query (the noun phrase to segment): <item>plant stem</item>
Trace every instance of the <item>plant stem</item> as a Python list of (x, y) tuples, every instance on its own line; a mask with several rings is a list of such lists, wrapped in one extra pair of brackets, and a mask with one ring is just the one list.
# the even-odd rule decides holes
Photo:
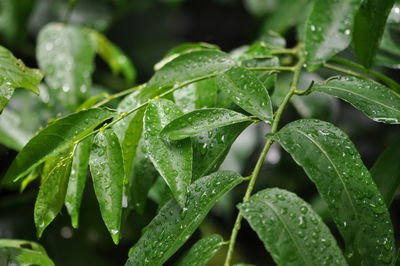
[(287, 71), (292, 72), (294, 71), (294, 67), (278, 66), (274, 66), (276, 67), (249, 67), (246, 69), (251, 70), (269, 71)]
[(323, 66), (326, 68), (340, 72), (344, 73), (345, 74), (357, 77), (364, 78), (368, 78), (368, 76), (366, 75), (361, 74), (348, 69), (347, 69), (337, 66), (326, 63)]
[(146, 84), (142, 84), (125, 90), (112, 95), (106, 96), (108, 97), (104, 100), (94, 105), (93, 108), (96, 108), (104, 105), (117, 98), (124, 96), (133, 92), (137, 90), (141, 90), (145, 85)]
[[(284, 110), (285, 110), (291, 98), (294, 94), (297, 88), (299, 81), (301, 71), (304, 60), (302, 55), (300, 55), (299, 60), (294, 67), (292, 67), (294, 73), (293, 78), (289, 91), (286, 95), (275, 114), (270, 133), (277, 133), (279, 123)], [(273, 143), (273, 139), (268, 138), (264, 147), (258, 159), (255, 167), (251, 175), (251, 178), (242, 201), (244, 203), (249, 201), (252, 192), (254, 188), (255, 183), (270, 148)], [(234, 225), (229, 242), (229, 246), (225, 261), (225, 266), (229, 266), (231, 262), (237, 237), (239, 231), (241, 226), (241, 222), (243, 218), (242, 214), (239, 212), (235, 221)]]

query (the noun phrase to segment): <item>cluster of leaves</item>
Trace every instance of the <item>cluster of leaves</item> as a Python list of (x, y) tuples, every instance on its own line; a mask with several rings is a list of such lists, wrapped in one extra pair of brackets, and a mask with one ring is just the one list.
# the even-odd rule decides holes
[[(186, 242), (221, 197), (244, 180), (250, 180), (243, 202), (238, 205), (239, 213), (229, 244), (226, 265), (230, 264), (241, 221), (244, 217), (258, 235), (277, 264), (336, 265), (383, 265), (395, 263), (397, 255), (393, 230), (388, 210), (400, 180), (396, 163), (390, 164), (388, 159), (398, 153), (398, 145), (388, 148), (370, 171), (364, 165), (357, 150), (344, 132), (330, 123), (314, 119), (303, 119), (291, 122), (278, 130), (282, 114), (294, 95), (306, 98), (320, 92), (337, 97), (349, 103), (375, 121), (391, 124), (400, 124), (400, 105), (399, 84), (384, 75), (368, 70), (374, 61), (392, 66), (384, 56), (375, 57), (379, 49), (396, 53), (397, 46), (390, 42), (390, 30), (397, 30), (396, 22), (386, 23), (390, 11), (398, 15), (399, 7), (393, 1), (361, 0), (338, 1), (315, 0), (307, 11), (305, 23), (288, 19), (287, 23), (298, 24), (300, 44), (293, 48), (286, 48), (284, 39), (275, 33), (264, 35), (252, 44), (226, 54), (216, 46), (204, 43), (183, 44), (170, 51), (155, 67), (155, 73), (148, 82), (113, 95), (96, 95), (89, 98), (94, 57), (96, 52), (108, 63), (115, 74), (121, 73), (129, 83), (134, 83), (135, 71), (128, 58), (100, 33), (87, 28), (65, 24), (50, 24), (41, 30), (38, 40), (37, 57), (40, 68), (43, 72), (50, 97), (61, 110), (73, 113), (52, 120), (23, 146), (2, 180), (3, 187), (18, 183), (23, 187), (36, 178), (41, 177), (41, 184), (34, 208), (34, 218), (39, 238), (65, 204), (74, 228), (79, 226), (79, 210), (89, 170), (103, 220), (114, 242), (118, 244), (121, 234), (122, 217), (133, 210), (143, 214), (150, 188), (157, 194), (159, 210), (130, 252), (126, 265), (162, 265)], [(305, 171), (327, 204), (332, 217), (345, 243), (344, 253), (317, 213), (303, 200), (291, 192), (276, 188), (265, 189), (251, 196), (260, 168), (273, 142), (278, 142)], [(264, 148), (250, 177), (244, 178), (232, 171), (217, 171), (233, 143), (246, 127), (259, 122), (272, 126)], [(6, 49), (0, 46), (1, 109), (5, 106), (16, 88), (23, 87), (37, 93), (42, 74), (37, 70), (27, 68)], [(177, 261), (177, 265), (205, 265), (225, 242), (220, 235), (212, 235), (199, 241)], [(298, 85), (303, 69), (314, 71), (322, 66), (346, 74), (311, 83), (309, 89), (300, 92)], [(29, 251), (10, 241), (0, 251), (22, 263), (26, 252), (44, 257), (43, 249), (34, 247)], [(363, 66), (333, 56), (348, 47), (351, 42)], [(276, 78), (282, 71), (294, 74), (290, 86), (283, 91), (275, 89)], [(111, 100), (125, 96), (115, 109), (105, 107)], [(18, 147), (17, 142), (5, 140), (7, 146)], [(296, 1), (292, 8), (299, 8), (305, 1)], [(277, 26), (282, 34), (289, 25)], [(273, 16), (266, 28), (274, 28)], [(36, 264), (51, 265), (53, 263), (31, 261)], [(330, 64), (329, 60), (353, 69)], [(371, 76), (380, 79), (386, 86), (373, 80)], [(283, 56), (291, 58), (286, 64)]]

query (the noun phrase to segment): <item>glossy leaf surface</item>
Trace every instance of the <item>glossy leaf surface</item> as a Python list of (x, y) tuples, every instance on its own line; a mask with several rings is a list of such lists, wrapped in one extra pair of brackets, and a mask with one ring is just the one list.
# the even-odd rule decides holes
[(208, 109), (203, 109), (195, 110), (189, 113), (183, 115), (173, 120), (163, 128), (164, 129), (160, 132), (160, 136), (171, 140), (178, 140), (193, 136), (197, 134), (205, 131), (209, 131), (213, 129), (225, 126), (239, 123), (252, 120), (251, 118), (242, 114), (228, 109), (216, 108), (212, 108)]
[(194, 244), (178, 261), (174, 266), (184, 266), (188, 265), (195, 266), (205, 266), (207, 263), (221, 247), (224, 240), (220, 235), (215, 234), (208, 237), (201, 239)]
[(317, 214), (313, 210), (311, 206), (294, 194), (288, 191), (276, 188), (262, 190), (252, 196), (249, 201), (238, 206), (245, 219), (249, 222), (252, 229), (256, 231), (258, 236), (263, 242), (265, 247), (270, 253), (277, 265), (348, 265), (334, 238), (328, 228)]
[(312, 119), (305, 119), (292, 122), (281, 129), (273, 138), (281, 144), (285, 150), (289, 152), (297, 163), (303, 168), (311, 180), (315, 183), (319, 193), (328, 205), (332, 217), (345, 241), (349, 262), (360, 254), (364, 265), (380, 265), (391, 262), (395, 251), (392, 224), (382, 196), (365, 166), (353, 144), (343, 132), (329, 123)]
[(315, 0), (311, 13), (310, 13), (306, 27), (305, 38), (305, 47), (306, 63), (309, 70), (313, 70), (330, 58), (347, 47), (350, 43), (353, 26), (354, 16), (363, 0)]
[(154, 266), (161, 265), (179, 249), (202, 222), (204, 218), (220, 197), (237, 185), (242, 182), (242, 178), (239, 174), (229, 171), (220, 171), (199, 179), (190, 186), (190, 191), (186, 208), (182, 209), (173, 199), (163, 206), (156, 217), (151, 221), (143, 235), (131, 250), (132, 251), (126, 265), (150, 265)]
[(123, 191), (123, 186), (125, 175), (121, 148), (116, 134), (110, 129), (106, 130), (100, 131), (94, 138), (89, 162), (95, 193), (100, 206), (100, 209), (103, 220), (115, 244), (119, 242), (122, 209)]
[(348, 102), (375, 121), (392, 124), (396, 124), (400, 123), (400, 95), (380, 84), (373, 81), (347, 76), (349, 77), (336, 77), (323, 82), (318, 82), (311, 88), (316, 91), (320, 91), (340, 98)]
[(76, 140), (90, 132), (102, 122), (112, 117), (113, 113), (106, 109), (91, 109), (72, 114), (59, 119), (50, 124), (31, 139), (17, 156), (9, 168), (3, 180), (3, 183), (9, 183), (22, 177), (30, 171), (34, 167), (43, 162), (48, 157), (57, 153), (71, 145)]
[(400, 165), (398, 162), (398, 156), (400, 153), (400, 140), (388, 146), (383, 152), (370, 170), (370, 172), (382, 195), (385, 201), (387, 206), (389, 207), (391, 203), (400, 184)]
[(90, 152), (92, 144), (93, 137), (88, 137), (78, 144), (75, 149), (72, 161), (71, 170), (65, 200), (65, 205), (69, 214), (71, 217), (72, 226), (75, 228), (78, 228), (79, 213), (80, 209), (83, 192), (86, 184), (87, 176), (87, 172)]
[(8, 247), (0, 247), (0, 265), (30, 265), (51, 266), (55, 266), (54, 262), (46, 255), (26, 248)]
[(230, 97), (233, 102), (248, 112), (267, 122), (271, 122), (273, 114), (271, 100), (267, 90), (254, 73), (242, 67), (234, 67), (229, 70), (217, 78), (219, 85)]
[(396, 0), (365, 0), (355, 16), (353, 38), (354, 49), (357, 56), (363, 65), (368, 69), (372, 64), (383, 33), (385, 28), (387, 18), (393, 5)]
[(183, 114), (173, 102), (165, 99), (160, 99), (149, 103), (145, 112), (144, 121), (144, 137), (147, 151), (152, 162), (170, 188), (174, 196), (182, 207), (185, 205), (186, 201), (187, 190), (192, 178), (192, 149), (190, 139), (179, 141), (175, 141), (167, 142), (159, 136), (162, 129), (170, 122)]

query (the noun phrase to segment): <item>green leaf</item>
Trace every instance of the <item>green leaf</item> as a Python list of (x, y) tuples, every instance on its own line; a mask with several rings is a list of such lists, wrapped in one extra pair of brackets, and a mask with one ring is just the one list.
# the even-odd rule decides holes
[(177, 266), (184, 266), (188, 265), (195, 266), (205, 266), (208, 262), (221, 247), (224, 240), (220, 235), (215, 234), (208, 237), (202, 239), (196, 242), (174, 265)]
[(240, 113), (227, 109), (217, 108), (211, 108), (207, 109), (199, 109), (183, 115), (173, 120), (164, 127), (160, 134), (161, 137), (166, 138), (172, 140), (178, 140), (193, 136), (205, 131), (209, 131), (213, 129), (252, 120), (252, 118), (244, 115)]
[(296, 195), (288, 191), (276, 188), (262, 190), (252, 196), (248, 202), (240, 204), (238, 207), (246, 220), (248, 221), (253, 230), (255, 230), (274, 260), (279, 265), (348, 265), (334, 238), (328, 228), (321, 219), (308, 204)]
[(116, 134), (110, 129), (101, 131), (94, 137), (92, 149), (90, 155), (89, 163), (92, 176), (95, 193), (100, 206), (100, 209), (103, 220), (115, 244), (118, 244), (120, 235), (121, 217), (122, 211), (123, 187), (125, 175), (121, 148)]
[(376, 82), (355, 77), (349, 76), (344, 77), (335, 77), (323, 82), (318, 82), (314, 84), (312, 88), (313, 90), (323, 92), (340, 98), (348, 102), (375, 121), (391, 124), (396, 124), (400, 123), (400, 95), (386, 87)]
[(165, 99), (159, 99), (149, 103), (145, 112), (144, 121), (144, 136), (147, 152), (153, 164), (170, 188), (175, 198), (182, 207), (185, 206), (186, 200), (187, 190), (192, 178), (192, 149), (190, 139), (179, 141), (175, 141), (165, 142), (159, 135), (162, 129), (169, 123), (176, 118), (182, 115), (182, 113), (174, 103)]
[(46, 73), (46, 82), (51, 88), (51, 94), (57, 99), (57, 103), (60, 104), (69, 111), (75, 110), (78, 106), (81, 100), (87, 96), (88, 91), (91, 87), (91, 77), (94, 67), (94, 63), (95, 49), (88, 30), (85, 28), (68, 24), (51, 23), (45, 26), (39, 33), (37, 47), (37, 58), (40, 68)]
[(31, 139), (17, 156), (11, 165), (2, 181), (3, 183), (9, 183), (13, 181), (16, 181), (28, 173), (34, 167), (45, 161), (49, 157), (60, 152), (73, 144), (73, 142), (90, 132), (101, 123), (113, 116), (113, 112), (106, 109), (97, 109), (91, 109), (72, 114), (59, 119), (50, 124)]
[(339, 52), (345, 49), (349, 44), (351, 40), (351, 35), (353, 27), (353, 22), (355, 14), (363, 0), (336, 0), (332, 1), (320, 0), (315, 0), (313, 7), (308, 19), (305, 35), (305, 45), (306, 63), (309, 70), (314, 70), (327, 60)]
[(93, 139), (92, 135), (81, 142), (76, 146), (72, 161), (71, 172), (65, 199), (65, 205), (69, 214), (71, 217), (72, 226), (75, 228), (78, 228), (79, 220), (79, 212), (81, 204), (82, 196), (86, 184), (87, 176), (87, 172), (90, 152), (92, 144)]
[(222, 90), (230, 97), (232, 101), (245, 110), (261, 119), (271, 123), (273, 114), (271, 100), (267, 90), (255, 74), (245, 68), (239, 67), (234, 67), (218, 77), (217, 80)]
[(115, 45), (111, 42), (102, 34), (96, 31), (90, 31), (92, 39), (94, 40), (95, 46), (97, 52), (100, 56), (110, 67), (112, 71), (115, 75), (122, 73), (125, 78), (129, 84), (133, 84), (135, 80), (137, 74), (135, 69), (132, 63), (128, 57)]
[(145, 100), (156, 96), (165, 89), (178, 85), (182, 85), (182, 83), (187, 84), (204, 79), (212, 77), (227, 70), (236, 63), (228, 54), (215, 50), (197, 50), (185, 53), (184, 53), (175, 58), (160, 69), (153, 76), (142, 91), (140, 99)]
[(50, 266), (54, 266), (54, 263), (47, 255), (37, 252), (31, 250), (26, 248), (6, 247), (0, 247), (0, 265), (31, 265)]
[(72, 152), (69, 150), (59, 155), (52, 157), (46, 164), (46, 169), (43, 174), (40, 189), (35, 203), (34, 214), (34, 219), (37, 231), (38, 238), (40, 238), (45, 228), (50, 224), (60, 211), (64, 203), (64, 201), (68, 184), (68, 179), (71, 172)]
[(354, 24), (353, 41), (355, 53), (361, 62), (366, 68), (370, 68), (371, 66), (384, 31), (387, 19), (395, 0), (365, 0), (362, 4), (355, 17)]
[(388, 207), (392, 204), (391, 203), (400, 184), (400, 165), (398, 162), (398, 155), (400, 151), (400, 141), (397, 141), (386, 148), (383, 152), (370, 170), (370, 172), (382, 195)]
[(26, 240), (12, 239), (0, 239), (0, 247), (11, 247), (22, 248), (26, 248), (39, 253), (46, 255), (46, 252), (44, 248), (39, 244), (38, 243)]
[(26, 67), (22, 61), (14, 57), (12, 53), (8, 50), (2, 46), (0, 46), (0, 112), (2, 111), (8, 102), (16, 88), (25, 88), (39, 95), (40, 91), (37, 86), (43, 78), (43, 74), (39, 70)]
[(190, 187), (190, 192), (188, 196), (188, 203), (184, 209), (172, 199), (162, 207), (158, 214), (150, 223), (142, 236), (132, 249), (128, 260), (125, 265), (150, 265), (154, 266), (161, 265), (179, 249), (202, 222), (205, 217), (220, 197), (237, 185), (242, 182), (242, 177), (238, 174), (231, 171), (220, 171), (197, 180)]
[(309, 177), (316, 185), (319, 193), (328, 205), (332, 217), (345, 241), (350, 264), (355, 264), (357, 259), (359, 253), (363, 261), (362, 265), (380, 265), (391, 262), (394, 254), (394, 244), (393, 231), (388, 211), (379, 191), (353, 144), (343, 132), (329, 123), (312, 119), (304, 119), (292, 122), (281, 129), (273, 138), (281, 144), (285, 150), (289, 152), (297, 163), (302, 166)]
[(241, 123), (235, 124), (228, 126), (217, 128), (213, 130), (199, 134), (193, 137), (192, 136), (193, 156), (193, 180), (195, 180), (217, 170), (224, 160), (233, 143), (243, 130), (251, 124), (250, 122), (243, 122)]

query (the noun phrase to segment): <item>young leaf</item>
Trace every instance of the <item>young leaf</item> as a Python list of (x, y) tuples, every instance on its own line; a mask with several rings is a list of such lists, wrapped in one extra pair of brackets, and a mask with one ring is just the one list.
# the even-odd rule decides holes
[(16, 88), (25, 88), (37, 94), (41, 93), (37, 86), (43, 78), (43, 74), (39, 70), (26, 67), (22, 61), (15, 58), (11, 52), (2, 46), (0, 44), (0, 112), (2, 111), (8, 102)]
[(51, 93), (53, 93), (61, 105), (69, 111), (75, 110), (81, 100), (87, 93), (91, 86), (91, 76), (94, 66), (95, 49), (88, 30), (84, 28), (68, 24), (51, 23), (45, 26), (39, 33), (37, 47), (37, 58), (40, 68), (46, 73), (46, 81), (52, 89)]
[(69, 214), (71, 217), (72, 226), (75, 228), (78, 228), (79, 214), (82, 196), (86, 183), (89, 158), (93, 137), (88, 137), (78, 144), (76, 148), (73, 156), (70, 176), (67, 190), (65, 200), (65, 205)]
[(165, 142), (159, 135), (161, 130), (170, 122), (174, 119), (182, 115), (182, 113), (174, 103), (165, 99), (161, 99), (150, 102), (147, 107), (144, 118), (144, 137), (146, 146), (150, 159), (156, 168), (170, 188), (174, 196), (181, 206), (185, 206), (188, 187), (191, 181), (192, 173), (192, 149), (190, 139), (178, 141)]
[(279, 265), (317, 265), (348, 265), (334, 238), (328, 228), (310, 206), (296, 195), (288, 191), (276, 188), (263, 190), (253, 195), (249, 201), (238, 206), (241, 212), (252, 228), (263, 242), (265, 247), (269, 252), (274, 260)]
[(320, 91), (340, 98), (348, 102), (374, 120), (374, 121), (392, 124), (396, 124), (400, 123), (400, 95), (394, 92), (388, 88), (376, 82), (355, 77), (347, 76), (349, 77), (335, 77), (323, 82), (318, 82), (311, 88), (316, 91)]
[(332, 217), (345, 240), (347, 252), (350, 261), (360, 255), (365, 265), (380, 265), (391, 261), (394, 254), (394, 244), (393, 231), (388, 211), (379, 191), (353, 144), (343, 132), (329, 123), (312, 119), (304, 119), (292, 122), (283, 127), (273, 138), (281, 144), (285, 150), (289, 152), (297, 163), (302, 166), (309, 177), (316, 185), (319, 193), (328, 205)]
[(73, 144), (73, 142), (90, 132), (101, 123), (113, 116), (113, 112), (106, 109), (100, 109), (96, 108), (82, 111), (61, 118), (50, 124), (31, 139), (17, 156), (9, 168), (2, 182), (3, 183), (10, 183), (19, 179), (28, 173), (31, 169), (44, 161), (49, 157), (56, 154)]
[(180, 55), (165, 65), (155, 73), (141, 93), (141, 99), (143, 100), (151, 98), (158, 95), (163, 89), (184, 83), (189, 83), (214, 76), (227, 70), (236, 63), (228, 54), (215, 50), (197, 50)]
[(0, 247), (0, 265), (30, 265), (51, 266), (55, 266), (54, 262), (45, 254), (40, 253), (26, 248), (8, 247)]
[(156, 217), (150, 223), (147, 227), (147, 229), (132, 249), (128, 260), (125, 265), (150, 265), (154, 266), (161, 265), (181, 247), (201, 223), (210, 210), (220, 197), (237, 185), (242, 182), (242, 177), (238, 174), (231, 171), (220, 171), (199, 179), (190, 186), (190, 191), (186, 208), (182, 209), (173, 199), (163, 206)]
[(35, 204), (34, 213), (34, 217), (38, 238), (40, 238), (44, 230), (52, 221), (60, 211), (64, 202), (65, 197), (68, 184), (68, 179), (71, 171), (72, 155), (70, 149), (68, 151), (51, 158), (46, 164), (46, 169), (42, 177), (42, 181)]
[(391, 203), (400, 184), (400, 165), (398, 162), (398, 157), (397, 157), (400, 152), (400, 141), (397, 141), (385, 149), (373, 166), (370, 170), (370, 172), (382, 195), (388, 207), (392, 204)]
[(172, 140), (178, 140), (193, 136), (197, 134), (205, 131), (209, 131), (213, 129), (225, 126), (253, 120), (251, 118), (242, 114), (228, 109), (214, 108), (210, 108), (208, 109), (199, 109), (183, 115), (173, 120), (164, 127), (160, 133), (160, 136)]
[(215, 234), (208, 237), (202, 239), (197, 242), (173, 265), (176, 266), (184, 266), (188, 265), (195, 266), (205, 266), (208, 262), (220, 248), (223, 242), (223, 238), (219, 235)]
[(99, 204), (102, 217), (105, 224), (115, 244), (119, 243), (121, 220), (123, 193), (123, 186), (125, 175), (121, 147), (117, 135), (110, 129), (101, 131), (94, 137), (92, 149), (90, 155), (89, 163), (95, 192)]
[(218, 76), (217, 80), (222, 90), (230, 97), (232, 101), (245, 110), (261, 119), (271, 123), (273, 114), (271, 100), (267, 90), (255, 74), (245, 68), (239, 67), (234, 67)]
[(354, 49), (357, 56), (363, 65), (367, 68), (371, 66), (384, 31), (387, 19), (395, 0), (365, 0), (362, 4), (355, 17), (354, 26), (353, 39)]
[(351, 40), (351, 32), (353, 28), (353, 22), (355, 14), (363, 0), (335, 0), (331, 1), (321, 0), (315, 0), (311, 13), (310, 13), (306, 27), (305, 38), (305, 45), (306, 63), (309, 70), (314, 70), (331, 57), (343, 50), (348, 46)]

